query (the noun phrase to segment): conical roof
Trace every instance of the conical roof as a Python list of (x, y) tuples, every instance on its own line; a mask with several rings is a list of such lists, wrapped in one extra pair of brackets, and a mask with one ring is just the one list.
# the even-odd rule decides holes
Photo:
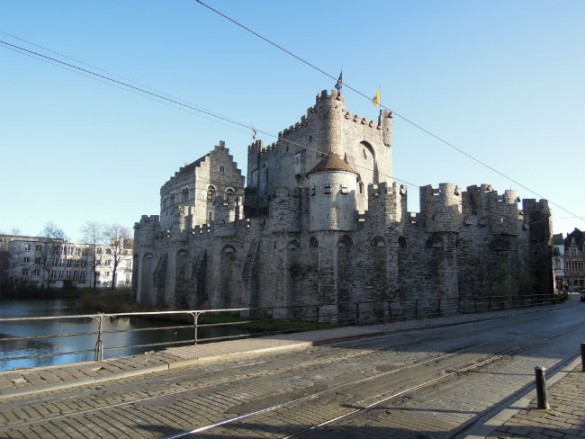
[(314, 168), (307, 173), (307, 177), (313, 173), (322, 172), (341, 171), (354, 173), (359, 176), (359, 174), (354, 166), (348, 163), (343, 160), (335, 153), (330, 153), (323, 158)]

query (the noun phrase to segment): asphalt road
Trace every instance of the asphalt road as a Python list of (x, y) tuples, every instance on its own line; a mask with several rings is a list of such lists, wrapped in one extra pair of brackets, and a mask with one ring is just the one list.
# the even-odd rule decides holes
[(224, 362), (120, 380), (32, 397), (25, 396), (0, 405), (0, 438), (183, 438), (192, 437), (215, 438), (235, 437), (248, 438), (433, 438), (464, 437), (487, 417), (504, 407), (516, 396), (533, 388), (535, 366), (545, 367), (550, 373), (577, 355), (585, 333), (585, 306), (573, 298), (568, 302), (558, 306), (520, 310), (511, 317), (487, 320), (485, 314), (476, 322), (404, 331), (304, 350)]

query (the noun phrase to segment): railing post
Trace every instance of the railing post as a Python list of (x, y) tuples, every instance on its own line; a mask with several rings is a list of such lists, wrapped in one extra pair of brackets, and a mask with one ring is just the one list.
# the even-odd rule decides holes
[(457, 299), (457, 315), (461, 315), (461, 299), (459, 296)]
[(356, 321), (359, 326), (360, 324), (360, 303), (358, 302), (355, 303), (356, 307)]
[(318, 330), (320, 327), (320, 305), (316, 305), (317, 309), (316, 311), (317, 325)]
[(414, 315), (416, 321), (418, 318), (418, 299), (415, 299), (415, 306)]
[(549, 407), (547, 399), (546, 389), (545, 368), (538, 365), (535, 369), (535, 377), (537, 397), (537, 409), (548, 409)]
[(103, 323), (103, 315), (100, 314), (97, 318), (98, 326), (98, 330), (97, 339), (95, 347), (94, 361), (98, 362), (99, 361), (103, 361), (103, 342), (102, 338), (103, 330), (102, 331)]
[(198, 343), (198, 320), (200, 313), (198, 312), (193, 312), (195, 313), (191, 313), (194, 319), (194, 344), (197, 345)]
[(582, 342), (580, 346), (581, 359), (582, 365), (582, 372), (585, 372), (585, 342)]
[(441, 300), (439, 297), (438, 302), (438, 317), (441, 317)]

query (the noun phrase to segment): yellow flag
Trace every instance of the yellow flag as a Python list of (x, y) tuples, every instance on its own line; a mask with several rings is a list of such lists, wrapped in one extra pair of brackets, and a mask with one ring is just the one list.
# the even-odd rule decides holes
[(377, 89), (375, 96), (372, 98), (372, 102), (375, 108), (376, 107), (380, 104), (380, 89)]

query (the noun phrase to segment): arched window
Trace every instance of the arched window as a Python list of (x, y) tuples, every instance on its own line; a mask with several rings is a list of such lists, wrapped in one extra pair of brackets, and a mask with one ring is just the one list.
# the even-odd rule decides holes
[(295, 240), (293, 240), (289, 242), (287, 248), (290, 251), (296, 251), (298, 248), (299, 250), (300, 245), (299, 241)]
[(406, 248), (406, 239), (402, 236), (400, 236), (398, 240), (399, 247), (402, 248)]
[(384, 247), (385, 245), (384, 239), (378, 235), (371, 240), (371, 246), (374, 247)]
[(338, 247), (341, 248), (349, 249), (350, 248), (353, 246), (353, 242), (349, 236), (345, 235), (341, 237), (338, 243)]
[(208, 202), (213, 202), (215, 198), (216, 194), (216, 189), (213, 185), (209, 185), (207, 191), (207, 198)]
[(221, 253), (234, 253), (236, 252), (235, 248), (231, 245), (227, 245), (222, 248)]
[(233, 188), (230, 187), (225, 189), (225, 194), (224, 196), (225, 200), (230, 201), (234, 199), (235, 197), (235, 192)]
[(319, 242), (317, 238), (313, 237), (311, 237), (310, 242), (310, 247), (313, 248), (318, 248), (319, 246)]
[(189, 189), (187, 188), (183, 188), (181, 194), (181, 200), (182, 202), (186, 202), (188, 201), (189, 193)]

